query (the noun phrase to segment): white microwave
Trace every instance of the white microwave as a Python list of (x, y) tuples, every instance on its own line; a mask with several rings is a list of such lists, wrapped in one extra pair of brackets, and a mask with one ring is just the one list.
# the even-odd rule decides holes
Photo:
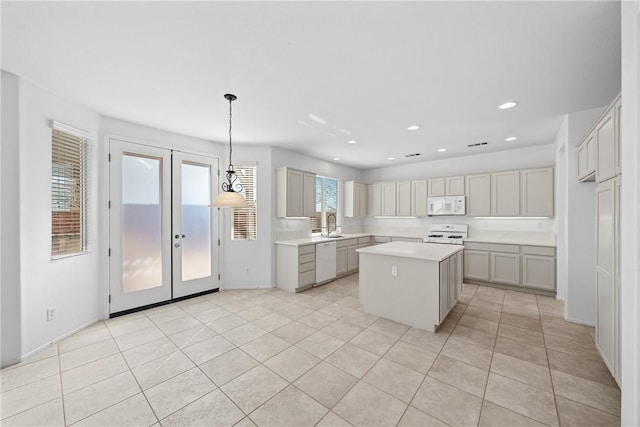
[(453, 197), (429, 197), (427, 200), (427, 215), (465, 215), (465, 196), (455, 196)]

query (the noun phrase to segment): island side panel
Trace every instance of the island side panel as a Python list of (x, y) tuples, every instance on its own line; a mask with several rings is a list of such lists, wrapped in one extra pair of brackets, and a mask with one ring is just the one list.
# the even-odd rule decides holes
[[(360, 261), (359, 294), (364, 311), (417, 328), (434, 331), (439, 322), (439, 262), (418, 259), (366, 253), (360, 252)], [(397, 267), (397, 276), (392, 275), (393, 266)]]

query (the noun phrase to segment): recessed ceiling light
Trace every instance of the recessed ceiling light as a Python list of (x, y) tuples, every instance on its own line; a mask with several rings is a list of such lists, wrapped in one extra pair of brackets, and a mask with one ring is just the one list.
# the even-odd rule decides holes
[(510, 137), (505, 138), (505, 141), (508, 142), (516, 141), (518, 137), (512, 136)]
[(387, 160), (395, 160), (395, 157), (388, 157)]
[(407, 129), (411, 131), (417, 130), (421, 128), (421, 126), (419, 125), (409, 125)]
[(348, 143), (346, 144), (356, 144), (359, 142), (355, 140), (350, 140), (346, 142)]
[(337, 161), (342, 160), (338, 157), (334, 157), (333, 160), (335, 161)]
[(514, 101), (509, 101), (500, 105), (498, 108), (503, 110), (506, 109), (510, 109), (516, 107), (518, 104), (518, 102)]
[(448, 150), (445, 148), (441, 148), (436, 151), (438, 152), (445, 152)]

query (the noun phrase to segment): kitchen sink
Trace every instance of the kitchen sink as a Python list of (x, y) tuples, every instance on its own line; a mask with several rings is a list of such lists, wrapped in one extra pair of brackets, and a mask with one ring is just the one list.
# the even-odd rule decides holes
[(331, 235), (327, 236), (322, 236), (325, 238), (332, 239), (344, 237), (343, 235)]

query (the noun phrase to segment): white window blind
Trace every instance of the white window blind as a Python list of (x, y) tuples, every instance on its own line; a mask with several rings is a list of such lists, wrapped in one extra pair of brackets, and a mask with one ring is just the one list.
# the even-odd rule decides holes
[(316, 215), (310, 218), (310, 225), (313, 233), (321, 232), (321, 230), (327, 226), (326, 221), (326, 215), (329, 213), (337, 214), (338, 204), (338, 179), (329, 177), (316, 176)]
[(257, 170), (257, 165), (243, 165), (241, 166), (234, 166), (238, 179), (244, 188), (242, 193), (250, 207), (245, 208), (232, 208), (232, 231), (231, 236), (232, 240), (257, 240), (257, 198), (256, 194)]
[(87, 199), (88, 156), (89, 140), (80, 133), (75, 134), (70, 131), (61, 129), (54, 125), (52, 132), (51, 201), (51, 258), (57, 258), (87, 252)]

